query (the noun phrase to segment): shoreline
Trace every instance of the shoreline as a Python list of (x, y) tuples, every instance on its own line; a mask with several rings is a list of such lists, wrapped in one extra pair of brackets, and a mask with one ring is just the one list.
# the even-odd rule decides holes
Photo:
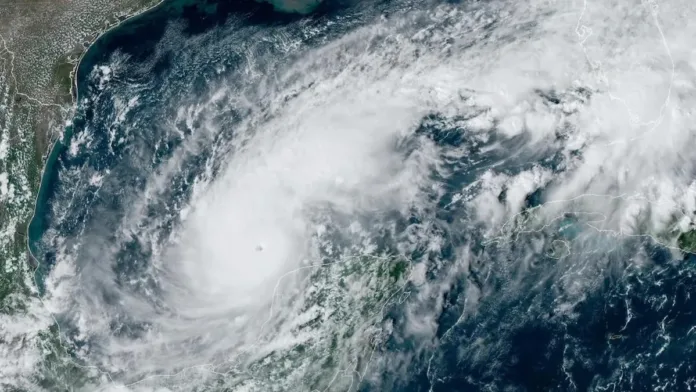
[[(43, 293), (36, 276), (41, 264), (35, 254), (32, 244), (35, 242), (32, 234), (36, 229), (37, 212), (40, 203), (46, 195), (46, 186), (53, 173), (49, 170), (58, 158), (63, 149), (68, 146), (62, 142), (71, 140), (73, 122), (62, 124), (63, 131), (51, 145), (46, 154), (42, 166), (38, 190), (34, 200), (31, 218), (29, 219), (25, 233), (26, 246), (30, 259), (35, 265), (32, 273), (34, 283), (41, 297)], [(97, 34), (85, 48), (72, 68), (70, 75), (70, 94), (72, 102), (67, 110), (73, 110), (73, 118), (80, 99), (79, 76), (80, 69), (85, 59), (97, 43), (106, 36), (118, 28), (163, 6), (168, 0), (160, 0), (154, 4), (127, 15), (112, 25), (108, 26)], [(312, 12), (324, 2), (323, 0), (308, 0), (309, 8), (302, 9), (285, 7), (283, 2), (287, 0), (253, 0), (252, 3), (265, 3), (271, 6), (276, 13), (306, 15)], [(177, 0), (169, 0), (175, 2)]]
[[(25, 236), (26, 242), (25, 244), (28, 256), (35, 265), (31, 274), (40, 300), (44, 294), (40, 284), (37, 280), (36, 274), (41, 266), (41, 263), (36, 256), (32, 247), (33, 240), (31, 234), (36, 218), (36, 214), (39, 204), (46, 191), (45, 187), (47, 180), (47, 175), (51, 175), (48, 170), (57, 159), (60, 152), (59, 146), (63, 145), (63, 141), (66, 137), (70, 138), (71, 134), (67, 134), (66, 130), (73, 125), (71, 121), (69, 125), (63, 124), (63, 131), (51, 145), (46, 154), (42, 167), (39, 184), (33, 206), (33, 211), (26, 228)], [(73, 67), (70, 73), (70, 94), (72, 102), (68, 109), (73, 111), (79, 103), (78, 72), (83, 60), (96, 43), (107, 34), (124, 24), (150, 11), (152, 11), (164, 4), (166, 0), (160, 0), (155, 4), (127, 15), (121, 20), (99, 32), (94, 39), (89, 42)], [(33, 288), (29, 289), (34, 292)]]
[(77, 73), (83, 59), (96, 42), (112, 30), (133, 19), (162, 5), (166, 0), (160, 0), (155, 4), (130, 14), (126, 15), (123, 19), (110, 26), (98, 33), (96, 37), (86, 46), (84, 51), (80, 55), (78, 59), (70, 73), (71, 83), (70, 92), (73, 102), (73, 106), (78, 102), (79, 96), (77, 81)]

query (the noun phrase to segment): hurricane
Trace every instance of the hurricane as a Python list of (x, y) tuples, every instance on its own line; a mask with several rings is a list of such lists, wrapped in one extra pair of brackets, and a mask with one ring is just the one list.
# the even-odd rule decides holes
[(66, 357), (79, 371), (51, 374), (53, 387), (36, 386), (36, 390), (122, 391), (683, 391), (696, 387), (695, 267), (689, 241), (696, 217), (693, 112), (696, 107), (695, 6), (687, 1), (574, 0), (408, 1), (325, 1), (293, 14), (261, 2), (165, 2), (100, 37), (82, 59), (76, 74), (77, 105), (47, 165), (32, 227), (37, 235), (29, 242), (36, 261), (37, 315), (56, 329)]

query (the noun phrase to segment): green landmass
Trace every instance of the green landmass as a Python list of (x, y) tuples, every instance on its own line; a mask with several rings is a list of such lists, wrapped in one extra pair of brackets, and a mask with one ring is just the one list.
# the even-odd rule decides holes
[[(33, 274), (36, 264), (27, 248), (27, 228), (32, 216), (46, 156), (73, 111), (73, 71), (79, 57), (99, 34), (125, 16), (137, 13), (156, 4), (160, 0), (108, 0), (30, 1), (0, 0), (0, 317), (4, 317), (0, 323), (17, 323), (12, 329), (0, 324), (0, 352), (5, 354), (0, 359), (0, 391), (24, 391), (33, 390), (68, 391), (84, 382), (86, 371), (75, 364), (60, 342), (57, 328), (38, 300)], [(46, 328), (34, 334), (23, 328)], [(33, 367), (25, 365), (38, 359)]]
[(696, 254), (696, 229), (693, 229), (686, 232), (681, 233), (677, 239), (677, 243), (680, 249), (685, 252)]
[[(21, 373), (0, 373), (0, 391), (21, 391), (42, 389), (52, 391), (70, 390), (84, 381), (85, 370), (76, 366), (61, 346), (57, 328), (50, 328), (52, 321), (43, 308), (43, 319), (32, 312), (36, 311), (38, 294), (33, 278), (37, 264), (28, 250), (27, 231), (34, 209), (44, 166), (51, 147), (62, 133), (74, 110), (74, 70), (82, 54), (101, 33), (123, 21), (158, 4), (162, 0), (110, 0), (30, 1), (0, 0), (0, 318), (5, 316), (31, 326), (46, 322), (46, 331), (27, 335), (19, 328), (0, 328), (0, 353), (12, 353), (10, 357), (0, 359), (0, 367), (31, 368), (23, 365), (30, 357), (21, 357), (26, 353), (44, 357), (32, 376)], [(272, 0), (278, 10), (293, 12), (310, 12), (320, 1)]]

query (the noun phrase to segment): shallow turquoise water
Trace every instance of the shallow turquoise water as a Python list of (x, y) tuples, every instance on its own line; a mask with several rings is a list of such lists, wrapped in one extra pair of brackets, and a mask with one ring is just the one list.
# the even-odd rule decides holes
[[(514, 176), (541, 166), (559, 175), (566, 170), (562, 132), (542, 152), (530, 145), (528, 135), (479, 137), (474, 130), (460, 125), (471, 113), (431, 113), (424, 115), (410, 135), (394, 145), (403, 160), (418, 153), (424, 142), (433, 145), (443, 165), (426, 173), (435, 186), (424, 190), (425, 207), (404, 211), (388, 207), (358, 220), (379, 252), (396, 260), (427, 264), (423, 279), (446, 288), (423, 299), (416, 295), (426, 288), (410, 283), (398, 301), (387, 302), (375, 325), (390, 325), (391, 335), (371, 337), (381, 362), (358, 378), (348, 377), (352, 390), (436, 391), (479, 390), (547, 391), (552, 390), (597, 390), (613, 384), (619, 390), (647, 390), (661, 380), (688, 386), (693, 369), (694, 338), (690, 333), (696, 276), (692, 264), (677, 264), (667, 249), (644, 238), (621, 239), (595, 233), (581, 217), (561, 219), (541, 228), (532, 224), (548, 195), (542, 186), (526, 195), (524, 223), (515, 223), (494, 242), (474, 211), (458, 201), (464, 188), (483, 193), (480, 181), (488, 170)], [(252, 111), (235, 100), (223, 103), (202, 104), (222, 83), (237, 97), (247, 93), (260, 101), (276, 91), (259, 87), (312, 50), (339, 40), (360, 27), (402, 11), (433, 8), (430, 2), (328, 2), (308, 16), (278, 13), (270, 5), (253, 2), (186, 1), (168, 2), (113, 29), (90, 47), (78, 69), (79, 97), (76, 117), (49, 157), (30, 233), (30, 245), (39, 262), (37, 277), (40, 288), (60, 257), (73, 257), (78, 271), (87, 271), (102, 279), (78, 280), (80, 295), (103, 305), (107, 316), (103, 334), (85, 335), (73, 308), (56, 316), (68, 343), (74, 348), (91, 347), (76, 361), (107, 367), (110, 338), (137, 345), (147, 337), (154, 321), (137, 318), (124, 300), (124, 292), (144, 300), (154, 314), (171, 312), (171, 305), (162, 299), (165, 288), (152, 269), (156, 254), (182, 224), (182, 212), (189, 203), (198, 180), (204, 177), (215, 183), (230, 158), (245, 151), (238, 130)], [(355, 351), (357, 369), (369, 356), (349, 343), (353, 327), (348, 310), (338, 307), (350, 332), (328, 333), (316, 355), (324, 359), (317, 372), (284, 389), (301, 390), (327, 385), (335, 371), (339, 340)], [(298, 345), (287, 351), (277, 350), (246, 366), (253, 381), (272, 383), (293, 373), (267, 365), (310, 358), (311, 345)], [(323, 227), (333, 244), (318, 255), (326, 266), (359, 243), (347, 233), (353, 221), (326, 208), (332, 220)], [(201, 390), (228, 389), (249, 380), (216, 357), (228, 374), (199, 383)], [(414, 336), (407, 308), (434, 323), (434, 335), (423, 341)], [(194, 355), (216, 346), (199, 335), (185, 339)], [(414, 30), (431, 28), (432, 20), (415, 17), (404, 23)], [(375, 287), (374, 296), (383, 300), (394, 287), (367, 279)], [(627, 261), (644, 256), (653, 263), (648, 269), (636, 269)], [(137, 382), (127, 368), (112, 371), (117, 380)], [(568, 254), (558, 259), (554, 244), (560, 238), (568, 243)], [(478, 309), (463, 319), (474, 292), (480, 294)], [(389, 35), (375, 37), (377, 51), (387, 51)], [(209, 137), (203, 132), (207, 120), (223, 130)], [(667, 335), (673, 342), (661, 357), (654, 355)], [(571, 292), (573, 278), (586, 284), (586, 293)], [(555, 106), (559, 100), (537, 91), (544, 105)], [(328, 272), (313, 277), (345, 287)], [(316, 302), (324, 304), (337, 299), (321, 291)], [(354, 303), (349, 306), (364, 309), (373, 310), (375, 302)], [(348, 266), (346, 270), (372, 274), (373, 269)], [(251, 56), (260, 74), (246, 72)], [(470, 257), (464, 269), (456, 264), (463, 253)], [(313, 331), (321, 323), (311, 320), (301, 327)], [(303, 93), (284, 91), (287, 103)], [(158, 187), (152, 186), (152, 177), (165, 178)], [(185, 115), (201, 106), (203, 115)], [(503, 190), (496, 201), (506, 208)], [(143, 219), (130, 219), (136, 209)], [(202, 134), (201, 142), (186, 144)], [(153, 192), (143, 205), (141, 196)], [(179, 379), (166, 385), (175, 389)], [(571, 305), (572, 314), (561, 309)]]

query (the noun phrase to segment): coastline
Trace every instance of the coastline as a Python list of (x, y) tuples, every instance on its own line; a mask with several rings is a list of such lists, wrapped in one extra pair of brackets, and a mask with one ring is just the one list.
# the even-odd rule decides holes
[(97, 35), (87, 46), (83, 52), (82, 52), (70, 73), (71, 79), (71, 84), (70, 93), (72, 97), (74, 106), (78, 102), (79, 96), (79, 92), (77, 82), (77, 72), (85, 56), (102, 37), (123, 24), (127, 22), (159, 7), (167, 0), (159, 0), (156, 4), (146, 7), (131, 14), (126, 15), (123, 19), (101, 31)]
[[(43, 161), (38, 190), (33, 205), (31, 218), (28, 222), (25, 234), (26, 242), (25, 246), (29, 255), (28, 261), (33, 269), (32, 274), (33, 281), (39, 292), (39, 296), (43, 296), (43, 272), (42, 268), (49, 267), (45, 261), (37, 258), (40, 242), (46, 228), (43, 210), (50, 195), (50, 191), (57, 177), (58, 173), (53, 169), (60, 156), (68, 147), (73, 134), (75, 124), (71, 120), (64, 126), (63, 131), (51, 145)], [(138, 22), (164, 7), (171, 7), (179, 12), (188, 7), (195, 7), (199, 2), (195, 0), (160, 0), (155, 4), (139, 10), (127, 16), (103, 30), (87, 45), (70, 72), (70, 88), (72, 119), (74, 120), (81, 97), (82, 86), (80, 85), (81, 75), (91, 70), (83, 69), (86, 63), (99, 61), (101, 53), (110, 53), (114, 47), (121, 47), (122, 39), (130, 34), (126, 26), (130, 25), (136, 30), (143, 27)], [(321, 0), (308, 0), (305, 8), (300, 8), (296, 3), (294, 7), (281, 6), (284, 0), (254, 0), (248, 2), (245, 7), (265, 7), (267, 11), (285, 15), (292, 18), (308, 14), (316, 10), (320, 5), (325, 3)], [(237, 7), (228, 5), (222, 9), (214, 9), (212, 14), (219, 14), (220, 18), (206, 21), (205, 24), (214, 24), (226, 19), (230, 12)], [(143, 26), (156, 26), (164, 28), (157, 23), (150, 23)], [(156, 16), (151, 22), (161, 22)], [(126, 29), (123, 34), (119, 34), (120, 29)], [(114, 42), (110, 42), (109, 37), (113, 38)], [(113, 47), (108, 46), (115, 43)]]
[[(28, 222), (25, 235), (26, 241), (26, 247), (30, 264), (33, 263), (32, 277), (40, 296), (43, 296), (43, 282), (39, 282), (37, 275), (43, 263), (39, 261), (35, 254), (36, 250), (35, 245), (39, 241), (44, 229), (42, 219), (36, 216), (42, 216), (37, 213), (48, 196), (48, 189), (55, 179), (56, 174), (52, 168), (59, 156), (65, 149), (72, 135), (72, 123), (70, 123), (51, 145), (46, 155), (41, 171), (39, 187), (33, 205), (33, 212)], [(74, 112), (79, 102), (79, 70), (85, 57), (94, 49), (96, 44), (107, 35), (123, 25), (145, 15), (163, 5), (166, 0), (159, 0), (156, 4), (146, 7), (126, 16), (121, 20), (99, 32), (96, 36), (85, 48), (70, 73), (70, 94), (72, 101), (69, 110)]]

